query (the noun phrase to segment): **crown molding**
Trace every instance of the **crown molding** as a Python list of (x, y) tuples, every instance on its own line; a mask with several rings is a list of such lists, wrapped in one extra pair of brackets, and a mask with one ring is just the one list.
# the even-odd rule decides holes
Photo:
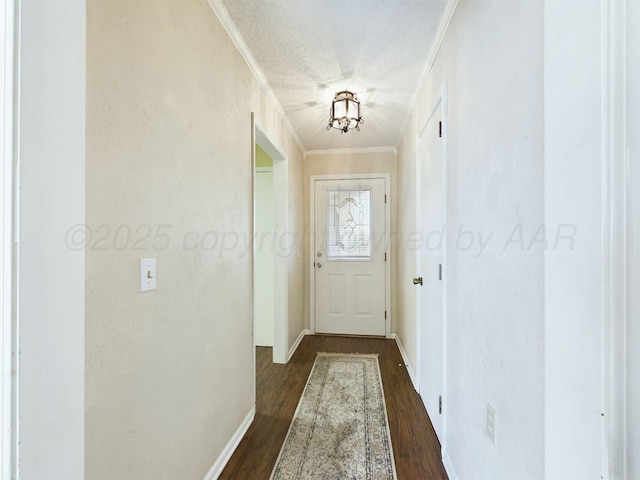
[(261, 88), (273, 104), (279, 117), (282, 121), (294, 141), (304, 155), (307, 150), (297, 134), (278, 98), (268, 82), (266, 77), (260, 68), (235, 24), (223, 3), (222, 0), (207, 0), (210, 6), (222, 24), (232, 41), (247, 64)]
[(444, 12), (439, 24), (437, 32), (429, 52), (425, 66), (420, 76), (420, 80), (410, 102), (410, 106), (405, 120), (396, 143), (398, 146), (402, 141), (403, 135), (410, 119), (417, 107), (416, 103), (419, 93), (423, 88), (432, 69), (451, 21), (460, 0), (447, 0)]
[(334, 155), (357, 154), (386, 153), (390, 153), (397, 156), (397, 148), (393, 146), (382, 146), (380, 147), (345, 148), (314, 150), (305, 150), (304, 155), (305, 160), (309, 156), (327, 156)]

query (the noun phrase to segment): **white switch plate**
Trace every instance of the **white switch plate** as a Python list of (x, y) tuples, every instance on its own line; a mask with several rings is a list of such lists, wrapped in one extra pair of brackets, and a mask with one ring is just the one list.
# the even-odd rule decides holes
[(489, 437), (495, 445), (496, 443), (496, 420), (497, 416), (495, 410), (490, 406), (492, 405), (487, 404), (487, 423), (486, 430), (487, 428), (487, 433)]
[(140, 260), (140, 291), (143, 292), (156, 289), (156, 258), (144, 258)]

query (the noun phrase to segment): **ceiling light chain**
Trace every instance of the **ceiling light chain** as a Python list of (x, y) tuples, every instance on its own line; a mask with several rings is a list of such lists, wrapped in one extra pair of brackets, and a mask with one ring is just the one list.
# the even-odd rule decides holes
[(341, 130), (342, 133), (345, 133), (352, 129), (360, 130), (360, 124), (364, 122), (360, 113), (360, 103), (355, 93), (345, 90), (336, 93), (331, 105), (330, 114), (330, 118), (327, 130), (333, 128)]

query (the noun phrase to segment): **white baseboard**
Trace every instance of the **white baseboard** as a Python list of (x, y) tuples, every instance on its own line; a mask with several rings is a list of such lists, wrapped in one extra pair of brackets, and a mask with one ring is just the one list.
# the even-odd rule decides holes
[(229, 441), (218, 458), (202, 480), (216, 480), (219, 476), (247, 431), (254, 419), (255, 415), (255, 405), (250, 411), (238, 429)]
[(290, 349), (287, 356), (286, 360), (287, 364), (288, 362), (292, 357), (301, 342), (304, 337), (305, 336), (310, 334), (310, 330), (308, 329), (303, 329), (300, 334)]
[(395, 332), (391, 336), (396, 342), (405, 364), (409, 375), (415, 390), (418, 391), (418, 385), (417, 378), (413, 369), (408, 359), (407, 355), (399, 338)]
[(446, 449), (443, 449), (442, 455), (442, 459), (443, 465), (448, 476), (450, 480), (459, 480), (459, 478), (455, 470), (455, 469)]

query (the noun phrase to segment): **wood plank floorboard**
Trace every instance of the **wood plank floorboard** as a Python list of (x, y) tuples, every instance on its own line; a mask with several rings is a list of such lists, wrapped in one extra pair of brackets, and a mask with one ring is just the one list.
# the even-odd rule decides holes
[(297, 405), (318, 352), (361, 353), (378, 353), (398, 480), (446, 480), (447, 476), (440, 459), (440, 446), (426, 411), (412, 384), (395, 341), (381, 338), (365, 338), (313, 335), (304, 338), (289, 363), (285, 365), (272, 364), (272, 349), (268, 347), (256, 347), (256, 414), (255, 419), (221, 474), (220, 479), (245, 480), (268, 480), (286, 435)]

